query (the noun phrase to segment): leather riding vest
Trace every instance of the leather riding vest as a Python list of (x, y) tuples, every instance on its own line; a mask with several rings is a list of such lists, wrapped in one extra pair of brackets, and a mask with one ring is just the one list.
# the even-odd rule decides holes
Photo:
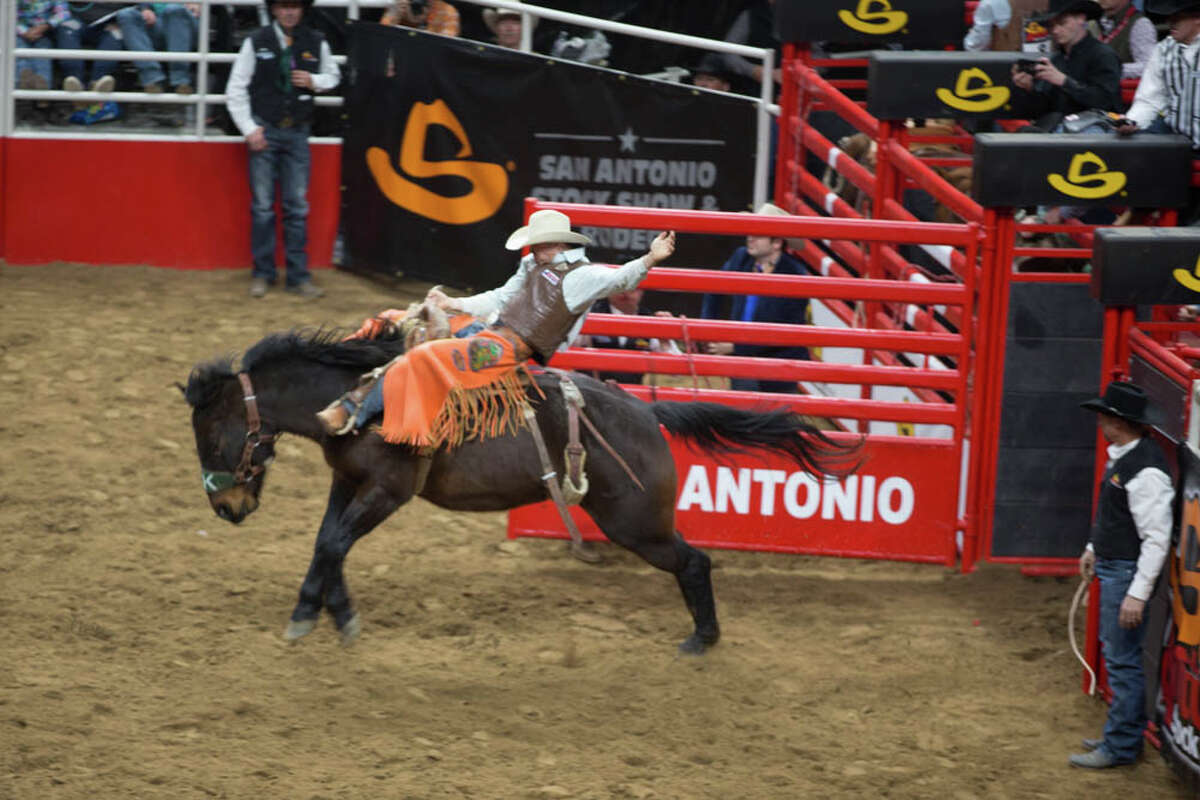
[(543, 364), (549, 359), (561, 344), (578, 318), (587, 311), (586, 307), (576, 314), (567, 308), (563, 295), (563, 280), (566, 275), (589, 262), (578, 261), (549, 267), (532, 266), (519, 292), (500, 311), (497, 324), (512, 329), (533, 350), (533, 359)]

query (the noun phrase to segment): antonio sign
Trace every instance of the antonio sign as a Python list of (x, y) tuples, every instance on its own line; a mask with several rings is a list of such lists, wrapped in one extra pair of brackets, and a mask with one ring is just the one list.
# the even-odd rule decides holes
[[(612, 205), (723, 210), (746, 210), (752, 198), (755, 104), (670, 83), (640, 79), (608, 70), (405, 29), (361, 23), (351, 26), (346, 107), (349, 121), (343, 147), (343, 221), (352, 268), (390, 275), (403, 274), (463, 288), (485, 289), (502, 283), (514, 270), (517, 258), (502, 249), (507, 235), (523, 223), (522, 198)], [(585, 231), (597, 244), (588, 250), (593, 261), (622, 262), (645, 252), (656, 231), (599, 229)], [(676, 258), (679, 263), (719, 265), (728, 257), (729, 243), (716, 237), (683, 237)]]
[[(862, 557), (954, 564), (957, 483), (946, 476), (957, 476), (960, 451), (948, 441), (874, 436), (867, 441), (865, 463), (855, 474), (840, 480), (820, 480), (780, 457), (761, 454), (715, 458), (703, 455), (672, 439), (672, 446), (678, 477), (675, 524), (689, 543), (701, 547)], [(509, 511), (509, 537), (566, 537), (554, 506), (548, 502)], [(603, 540), (603, 536), (585, 513), (574, 508), (574, 517), (586, 539)]]
[(900, 42), (934, 47), (946, 45), (960, 46), (965, 32), (965, 14), (962, 4), (947, 3), (942, 0), (807, 0), (774, 0), (778, 38), (784, 42), (800, 42), (829, 41), (880, 46), (886, 42)]

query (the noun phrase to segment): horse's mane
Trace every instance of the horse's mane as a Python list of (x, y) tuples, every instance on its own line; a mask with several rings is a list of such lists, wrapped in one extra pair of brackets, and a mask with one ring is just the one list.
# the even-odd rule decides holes
[[(346, 330), (338, 328), (313, 330), (293, 330), (268, 335), (246, 351), (241, 360), (240, 371), (252, 371), (287, 361), (305, 361), (366, 372), (389, 361), (403, 352), (405, 343), (398, 336), (385, 334), (377, 338), (345, 339)], [(226, 356), (194, 367), (183, 394), (193, 408), (200, 408), (212, 402), (218, 394), (224, 381), (235, 377), (233, 356)]]

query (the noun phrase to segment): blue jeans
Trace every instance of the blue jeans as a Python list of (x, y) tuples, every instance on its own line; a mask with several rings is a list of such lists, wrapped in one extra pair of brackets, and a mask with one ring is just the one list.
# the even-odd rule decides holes
[[(115, 17), (122, 34), (125, 49), (131, 51), (145, 51), (158, 50), (170, 52), (194, 52), (197, 44), (198, 22), (183, 5), (171, 5), (164, 8), (154, 25), (148, 27), (139, 8), (132, 6), (120, 10)], [(140, 82), (145, 86), (162, 83), (164, 79), (162, 65), (155, 61), (137, 61)], [(171, 87), (191, 83), (191, 64), (186, 62), (170, 62), (168, 69)]]
[(1104, 743), (1101, 747), (1118, 762), (1131, 762), (1141, 753), (1146, 722), (1144, 699), (1145, 681), (1142, 659), (1146, 625), (1145, 620), (1135, 629), (1124, 629), (1119, 624), (1119, 609), (1136, 572), (1136, 561), (1097, 558), (1095, 568), (1100, 584), (1100, 615), (1099, 630), (1112, 698), (1104, 730)]
[(308, 207), (307, 191), (310, 169), (309, 130), (307, 126), (284, 129), (263, 125), (268, 147), (261, 151), (249, 151), (249, 174), (251, 193), (251, 244), (253, 263), (252, 277), (265, 279), (269, 284), (276, 280), (275, 251), (275, 197), (277, 183), (279, 188), (286, 266), (286, 282), (288, 286), (297, 286), (311, 279), (306, 256)]
[[(69, 49), (81, 49), (118, 50), (122, 49), (121, 40), (109, 30), (109, 24), (86, 26), (79, 20), (73, 17), (56, 29), (58, 46)], [(113, 74), (118, 66), (116, 61), (92, 61), (91, 65), (90, 80), (94, 81), (104, 76)], [(75, 59), (59, 61), (65, 76), (74, 76), (84, 83), (84, 70), (83, 61)]]
[[(51, 59), (41, 58), (20, 58), (16, 60), (14, 78), (18, 80), (22, 70), (30, 70), (44, 78), (48, 87), (53, 87), (53, 67)], [(19, 35), (16, 38), (16, 48), (34, 48), (41, 49), (64, 48), (69, 46), (62, 37), (63, 26), (59, 25), (31, 43)]]

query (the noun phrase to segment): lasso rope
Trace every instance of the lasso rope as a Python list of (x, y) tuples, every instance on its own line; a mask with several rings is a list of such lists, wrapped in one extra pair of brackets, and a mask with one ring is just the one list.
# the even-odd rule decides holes
[(1075, 619), (1082, 596), (1090, 584), (1090, 577), (1082, 578), (1072, 601), (1068, 618), (1068, 633), (1072, 651), (1090, 676), (1090, 686), (1088, 690), (1088, 696), (1094, 695), (1097, 681), (1095, 673), (1082, 654), (1077, 645), (1075, 635)]

